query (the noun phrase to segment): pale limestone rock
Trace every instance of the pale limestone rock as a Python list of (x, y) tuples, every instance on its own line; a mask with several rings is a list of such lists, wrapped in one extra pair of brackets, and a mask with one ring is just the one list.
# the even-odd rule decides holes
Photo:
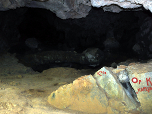
[(105, 91), (105, 95), (106, 94), (109, 101), (109, 105), (113, 108), (123, 112), (124, 111), (130, 111), (135, 110), (138, 105), (136, 101), (135, 101), (130, 97), (132, 96), (127, 94), (129, 93), (127, 91), (122, 85), (119, 81), (116, 73), (115, 75), (111, 70), (112, 70), (112, 68), (104, 67), (102, 68), (96, 72), (94, 76), (98, 85), (99, 86)]
[(100, 91), (97, 85), (96, 86), (96, 82), (92, 75), (85, 75), (87, 76), (83, 76), (75, 80), (73, 83), (59, 87), (59, 89), (51, 93), (51, 94), (48, 98), (48, 102), (52, 105), (58, 108), (62, 109), (66, 108), (68, 109), (77, 110), (85, 112), (94, 113), (105, 113), (107, 112), (108, 102), (106, 95), (105, 96), (104, 91)]
[(129, 73), (130, 82), (135, 91), (137, 95), (137, 97), (141, 105), (141, 107), (144, 113), (150, 114), (151, 111), (152, 113), (152, 96), (151, 98), (152, 94), (152, 65), (151, 63), (147, 63), (145, 64), (135, 64), (130, 66), (129, 65), (127, 69)]
[[(62, 109), (66, 109), (65, 108), (84, 112), (93, 113), (101, 113), (116, 114), (120, 113), (127, 114), (133, 114), (137, 113), (144, 114), (151, 114), (152, 110), (152, 97), (151, 99), (152, 93), (152, 84), (151, 80), (152, 76), (152, 62), (151, 62), (143, 64), (137, 63), (130, 64), (129, 66), (119, 65), (116, 69), (105, 67), (102, 68), (95, 73), (94, 76), (90, 75), (83, 76), (77, 79), (70, 84), (69, 84), (59, 87), (59, 89), (51, 93), (51, 94), (48, 98), (48, 102), (55, 107)], [(124, 76), (130, 78), (126, 82), (126, 78), (122, 78), (122, 80), (120, 80), (121, 76), (120, 73), (126, 75)], [(123, 86), (126, 84), (127, 87)], [(123, 72), (127, 72), (128, 73), (123, 73)]]
[(48, 98), (48, 102), (53, 106), (62, 109), (69, 109), (76, 110), (84, 112), (93, 113), (107, 113), (112, 114), (121, 113), (125, 113), (129, 112), (131, 113), (138, 112), (137, 109), (138, 105), (137, 102), (133, 101), (130, 97), (125, 89), (121, 84), (117, 78), (117, 73), (113, 73), (112, 71), (113, 69), (111, 68), (103, 67), (94, 74), (94, 76), (90, 75), (83, 76), (77, 79), (70, 84), (69, 84), (59, 87), (59, 89), (51, 93), (51, 94)]

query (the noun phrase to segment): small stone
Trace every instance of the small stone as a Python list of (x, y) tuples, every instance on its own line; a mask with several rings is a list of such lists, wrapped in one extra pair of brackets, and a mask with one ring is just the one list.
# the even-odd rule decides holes
[(17, 78), (23, 78), (23, 76), (21, 75), (17, 75)]
[(26, 46), (27, 46), (32, 49), (34, 49), (38, 48), (39, 43), (36, 38), (28, 38), (28, 40), (27, 38), (25, 42)]
[(10, 84), (8, 85), (15, 86), (20, 85), (20, 82), (12, 81), (8, 83)]

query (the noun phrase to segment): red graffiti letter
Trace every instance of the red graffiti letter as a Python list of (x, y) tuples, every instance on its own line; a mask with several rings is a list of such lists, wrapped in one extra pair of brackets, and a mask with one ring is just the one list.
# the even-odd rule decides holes
[(141, 81), (142, 80), (139, 80), (139, 85)]
[(148, 80), (150, 83), (152, 87), (152, 81), (151, 83), (150, 78), (148, 78), (150, 79), (146, 78), (147, 86), (149, 86)]
[(101, 75), (102, 71), (99, 71), (97, 74), (101, 76), (102, 76), (102, 73)]
[(135, 77), (133, 77), (132, 80), (133, 83), (137, 83), (138, 81), (139, 80)]
[(144, 88), (141, 88), (141, 92), (144, 91), (145, 91), (146, 87), (142, 87)]
[(138, 92), (136, 92), (137, 95), (139, 91), (140, 93), (140, 89), (139, 87)]
[(152, 91), (152, 87), (147, 87), (148, 91), (147, 89), (148, 93), (151, 89)]

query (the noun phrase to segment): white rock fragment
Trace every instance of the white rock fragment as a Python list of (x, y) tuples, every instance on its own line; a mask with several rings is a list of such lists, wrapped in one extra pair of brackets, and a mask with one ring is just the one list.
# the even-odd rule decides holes
[[(150, 0), (91, 0), (91, 3), (93, 7), (105, 7), (113, 5), (117, 5), (125, 9), (131, 8), (132, 9), (142, 7), (142, 6), (146, 9), (151, 11), (152, 13), (152, 1)], [(109, 9), (107, 10), (112, 10), (112, 12), (117, 12), (114, 10), (117, 10), (112, 8), (114, 7), (112, 7)], [(107, 8), (104, 8), (105, 11)], [(117, 14), (119, 12), (118, 10)]]
[(122, 70), (122, 72), (121, 70), (118, 76), (118, 78), (121, 83), (125, 83), (129, 82), (129, 79), (128, 74), (126, 70)]

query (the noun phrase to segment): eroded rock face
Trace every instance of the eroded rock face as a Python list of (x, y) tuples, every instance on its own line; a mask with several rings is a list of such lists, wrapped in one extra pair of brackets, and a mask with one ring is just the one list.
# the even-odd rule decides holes
[[(121, 9), (122, 8), (137, 8), (142, 6), (146, 9), (151, 11), (152, 13), (152, 6), (151, 5), (152, 1), (150, 0), (91, 0), (91, 5), (95, 7), (108, 6), (112, 5), (112, 7), (110, 7), (108, 8), (109, 12), (110, 10), (114, 12), (119, 12)], [(121, 8), (116, 7), (117, 8), (113, 8), (113, 3), (114, 4), (120, 6)]]
[(141, 107), (143, 111), (143, 112), (148, 113), (152, 111), (152, 104), (152, 100), (151, 95), (152, 97), (152, 90), (151, 92), (152, 88), (152, 62), (145, 64), (135, 64), (128, 67), (127, 69), (129, 72), (130, 82), (136, 93), (139, 101), (141, 103)]
[[(100, 65), (100, 64), (104, 59), (104, 54), (100, 49), (96, 48), (88, 48), (82, 53), (78, 53), (74, 51), (46, 51), (30, 54), (28, 54), (24, 56), (19, 57), (19, 60), (23, 62), (25, 65), (30, 66), (34, 69), (41, 65), (50, 65), (55, 63), (57, 65), (62, 64), (64, 65), (65, 63), (72, 64), (78, 64), (90, 66), (96, 67), (96, 66)], [(37, 44), (35, 47), (35, 41), (32, 40), (32, 41), (27, 42), (30, 48), (36, 48)]]
[[(53, 92), (48, 98), (48, 102), (52, 105), (58, 108), (63, 109), (67, 108), (70, 109), (76, 110), (93, 113), (106, 113), (107, 111), (106, 107), (108, 107), (108, 101), (106, 96), (104, 93), (104, 91), (100, 91), (96, 84), (96, 82), (92, 75), (85, 75), (87, 76), (83, 76), (77, 79), (72, 83), (67, 85), (61, 86), (58, 90)], [(60, 92), (59, 94), (57, 93)]]
[(77, 110), (90, 113), (107, 113), (111, 114), (118, 113), (127, 113), (131, 114), (135, 113), (139, 113), (144, 114), (142, 113), (150, 114), (152, 110), (151, 107), (152, 98), (151, 100), (152, 91), (151, 93), (152, 88), (152, 84), (150, 80), (151, 76), (151, 71), (152, 67), (151, 63), (143, 64), (139, 64), (133, 63), (129, 65), (131, 66), (127, 66), (121, 65), (116, 68), (116, 69), (105, 67), (102, 68), (95, 73), (94, 76), (90, 75), (83, 76), (77, 79), (70, 84), (69, 84), (59, 87), (59, 89), (51, 93), (52, 94), (48, 97), (48, 101), (51, 105), (61, 109), (66, 109), (64, 108), (75, 110)]
[[(103, 7), (104, 11), (116, 12), (118, 13), (123, 10), (126, 9), (131, 8), (138, 8), (143, 6), (146, 9), (152, 11), (151, 1), (149, 0), (112, 0), (75, 0), (1, 0), (0, 3), (0, 11), (4, 11), (10, 9), (15, 9), (18, 7), (27, 7), (38, 8), (42, 8), (47, 9), (55, 13), (58, 17), (62, 19), (73, 18), (79, 18), (86, 17), (91, 9), (91, 6), (96, 7)], [(135, 9), (137, 10), (139, 9)], [(118, 7), (119, 6), (121, 7)]]
[(27, 7), (38, 8), (42, 8), (47, 9), (53, 12), (59, 17), (62, 19), (73, 18), (78, 18), (87, 17), (85, 16), (89, 14), (88, 13), (91, 9), (91, 4), (89, 0), (3, 0), (1, 1), (0, 2), (0, 11), (4, 11), (10, 9), (14, 9), (18, 7), (22, 7), (26, 6)]

